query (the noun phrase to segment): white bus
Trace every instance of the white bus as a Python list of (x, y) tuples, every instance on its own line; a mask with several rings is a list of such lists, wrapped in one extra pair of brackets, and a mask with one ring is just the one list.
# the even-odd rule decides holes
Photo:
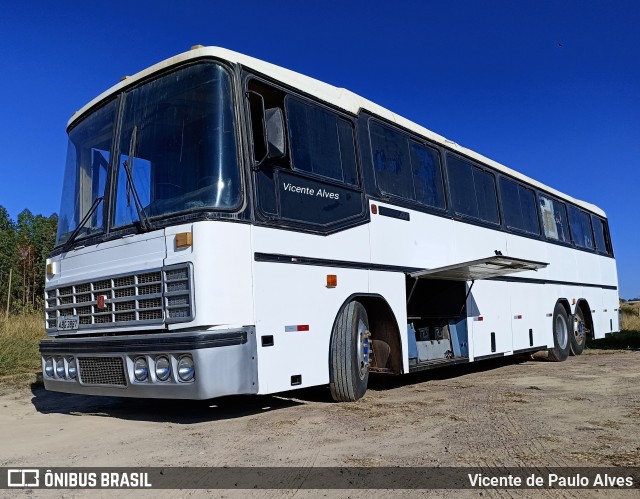
[(69, 141), (56, 246), (47, 262), (45, 323), (48, 336), (40, 345), (45, 388), (55, 391), (114, 396), (202, 399), (232, 394), (265, 394), (327, 384), (335, 401), (355, 401), (364, 395), (370, 373), (402, 374), (436, 367), (546, 350), (551, 361), (582, 353), (586, 334), (598, 339), (619, 329), (616, 266), (605, 213), (596, 206), (575, 199), (463, 147), (346, 90), (223, 48), (198, 47), (126, 78), (75, 113), (68, 124)]

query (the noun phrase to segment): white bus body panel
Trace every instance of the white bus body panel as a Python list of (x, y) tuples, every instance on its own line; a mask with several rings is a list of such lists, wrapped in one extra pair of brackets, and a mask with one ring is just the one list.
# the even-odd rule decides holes
[(46, 285), (48, 287), (97, 278), (105, 276), (132, 273), (161, 267), (166, 254), (166, 244), (163, 230), (141, 235), (133, 235), (87, 247), (81, 247), (59, 255), (56, 259), (59, 263), (59, 272), (53, 276), (47, 276)]
[[(195, 306), (195, 318), (192, 322), (171, 324), (167, 327), (171, 330), (198, 327), (235, 327), (255, 324), (252, 298), (253, 294), (251, 261), (253, 253), (251, 246), (251, 228), (249, 224), (203, 221), (195, 223), (175, 226), (147, 233), (137, 234), (93, 246), (72, 250), (51, 260), (58, 262), (60, 270), (56, 275), (47, 277), (46, 288), (138, 272), (191, 261), (194, 267), (193, 279)], [(177, 248), (175, 242), (176, 233), (192, 232), (193, 246)], [(87, 330), (83, 332), (105, 332), (112, 329), (122, 331), (121, 327), (114, 324), (114, 328), (101, 328), (96, 331)]]
[[(372, 263), (419, 269), (438, 267), (448, 265), (451, 261), (452, 254), (456, 251), (457, 242), (455, 238), (443, 236), (450, 235), (454, 229), (454, 222), (449, 219), (409, 210), (401, 209), (401, 211), (410, 213), (409, 221), (378, 215), (371, 214), (370, 233), (371, 259)], [(384, 206), (398, 211), (396, 206), (375, 202), (369, 204), (369, 212), (373, 203), (379, 208)]]
[[(167, 243), (167, 255), (164, 265), (171, 265), (186, 262), (193, 262), (194, 272), (196, 319), (190, 326), (236, 327), (255, 324), (252, 296), (252, 275), (251, 262), (253, 254), (251, 244), (251, 228), (250, 224), (216, 221), (204, 221), (191, 224), (165, 228)], [(176, 233), (192, 232), (193, 246), (177, 249), (175, 242)], [(169, 327), (171, 329), (184, 328), (184, 324), (176, 324)]]
[[(253, 284), (258, 352), (259, 393), (270, 393), (302, 387), (329, 383), (329, 344), (334, 321), (341, 307), (352, 294), (368, 293), (369, 283), (367, 269), (349, 269), (323, 266), (253, 261)], [(253, 247), (255, 252), (282, 255), (303, 255), (308, 258), (363, 262), (369, 261), (369, 227), (365, 225), (326, 237), (304, 233), (253, 226)], [(337, 274), (338, 284), (336, 288), (326, 288), (326, 274)], [(261, 336), (273, 336), (273, 346), (261, 347)], [(291, 376), (301, 376), (301, 384), (292, 386)], [(308, 331), (291, 330), (299, 325), (309, 327)]]

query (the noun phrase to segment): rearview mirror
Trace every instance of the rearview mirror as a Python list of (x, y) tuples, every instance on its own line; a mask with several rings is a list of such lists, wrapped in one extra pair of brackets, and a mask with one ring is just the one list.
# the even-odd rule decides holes
[(286, 155), (285, 144), (284, 119), (282, 109), (278, 108), (265, 109), (265, 123), (267, 143), (268, 153), (268, 158), (281, 158)]

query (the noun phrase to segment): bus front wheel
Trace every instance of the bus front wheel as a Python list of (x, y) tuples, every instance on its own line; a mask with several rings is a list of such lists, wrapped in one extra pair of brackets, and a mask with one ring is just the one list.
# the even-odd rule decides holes
[(368, 380), (371, 350), (371, 342), (368, 318), (365, 308), (362, 304), (356, 301), (351, 301), (339, 313), (332, 332), (330, 350), (330, 389), (332, 397), (335, 401), (355, 401), (361, 398), (366, 392)]
[(568, 316), (566, 311), (562, 304), (557, 303), (554, 310), (553, 317), (553, 328), (554, 348), (550, 349), (548, 357), (550, 360), (558, 362), (566, 360), (569, 355), (570, 349), (570, 332)]

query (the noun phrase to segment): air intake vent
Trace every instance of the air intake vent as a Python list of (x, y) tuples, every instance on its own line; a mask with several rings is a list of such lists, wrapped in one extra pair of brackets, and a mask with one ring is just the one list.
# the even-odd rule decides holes
[(167, 314), (166, 320), (168, 323), (183, 322), (189, 321), (193, 319), (192, 299), (192, 287), (191, 270), (189, 266), (182, 265), (180, 266), (168, 267), (163, 270), (164, 274), (164, 288), (165, 307)]
[(88, 385), (126, 386), (127, 384), (123, 359), (119, 357), (78, 357), (79, 374), (81, 383)]

